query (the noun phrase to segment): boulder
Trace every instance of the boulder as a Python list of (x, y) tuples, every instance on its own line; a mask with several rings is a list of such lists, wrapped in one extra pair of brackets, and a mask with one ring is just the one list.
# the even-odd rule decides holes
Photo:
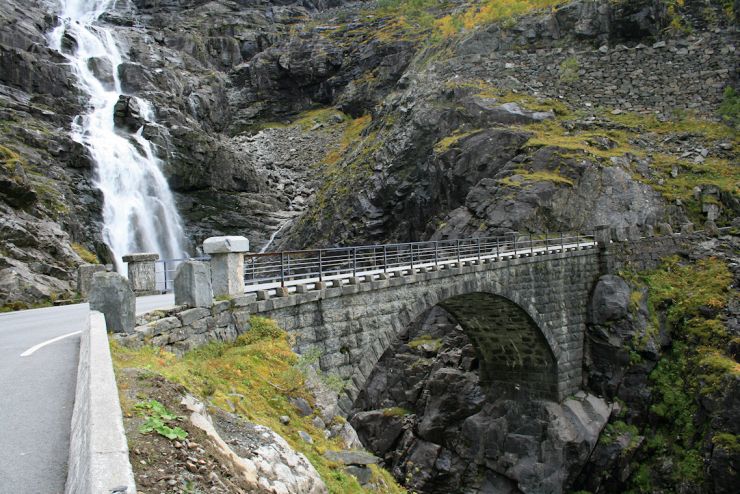
[(123, 128), (131, 132), (135, 132), (144, 125), (146, 121), (142, 114), (137, 97), (120, 95), (114, 107), (114, 122), (117, 127)]
[(126, 278), (117, 273), (109, 272), (98, 272), (93, 277), (90, 292), (90, 309), (98, 311), (104, 314), (108, 332), (133, 333), (135, 325), (135, 313), (136, 301), (135, 296)]
[(620, 277), (615, 275), (604, 275), (598, 280), (591, 299), (590, 315), (592, 324), (602, 324), (624, 318), (628, 314), (631, 295), (632, 291), (626, 281)]

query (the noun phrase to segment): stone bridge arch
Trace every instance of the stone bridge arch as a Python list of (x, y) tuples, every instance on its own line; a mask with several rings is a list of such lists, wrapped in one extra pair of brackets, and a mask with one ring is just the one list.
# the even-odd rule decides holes
[(300, 300), (277, 299), (259, 302), (251, 312), (273, 318), (295, 338), (295, 348), (298, 354), (317, 349), (321, 354), (319, 365), (324, 372), (334, 373), (347, 380), (348, 384), (340, 401), (341, 408), (347, 413), (382, 354), (394, 343), (406, 327), (432, 307), (439, 305), (453, 314), (474, 339), (483, 365), (484, 378), (510, 392), (560, 401), (580, 388), (587, 304), (590, 292), (599, 275), (598, 251), (591, 250), (562, 253), (545, 259), (534, 257), (516, 259), (505, 263), (468, 266), (458, 269), (423, 273), (384, 280), (376, 280), (299, 295)]

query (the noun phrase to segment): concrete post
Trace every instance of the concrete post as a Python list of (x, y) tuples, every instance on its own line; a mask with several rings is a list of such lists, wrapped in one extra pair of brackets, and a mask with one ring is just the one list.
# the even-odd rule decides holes
[(132, 333), (135, 326), (135, 311), (136, 299), (127, 279), (117, 273), (109, 272), (98, 272), (93, 276), (90, 293), (90, 309), (104, 313), (107, 329), (111, 332)]
[(88, 294), (89, 294), (92, 281), (94, 274), (98, 272), (102, 272), (106, 271), (106, 266), (99, 264), (83, 264), (78, 267), (77, 278), (77, 291), (82, 298), (87, 298)]
[(205, 253), (211, 256), (211, 272), (213, 293), (214, 297), (239, 295), (244, 293), (244, 253), (249, 252), (249, 241), (245, 237), (235, 236), (225, 236), (223, 237), (212, 237), (205, 240), (203, 244), (203, 249)]
[(178, 266), (174, 278), (174, 292), (176, 305), (187, 305), (194, 308), (196, 307), (211, 308), (213, 301), (213, 296), (210, 270), (208, 264), (197, 261), (185, 261)]
[(137, 295), (150, 294), (154, 293), (156, 289), (155, 261), (159, 260), (159, 254), (155, 253), (137, 253), (126, 255), (122, 257), (123, 262), (128, 263), (128, 278), (132, 289)]

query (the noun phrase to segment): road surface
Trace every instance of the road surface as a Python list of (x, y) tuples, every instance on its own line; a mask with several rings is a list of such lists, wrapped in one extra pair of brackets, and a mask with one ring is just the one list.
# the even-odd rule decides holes
[[(66, 479), (71, 415), (73, 409), (81, 330), (85, 327), (89, 310), (88, 304), (71, 305), (0, 314), (0, 494), (47, 494), (62, 493)], [(137, 298), (137, 314), (173, 304), (172, 294)]]

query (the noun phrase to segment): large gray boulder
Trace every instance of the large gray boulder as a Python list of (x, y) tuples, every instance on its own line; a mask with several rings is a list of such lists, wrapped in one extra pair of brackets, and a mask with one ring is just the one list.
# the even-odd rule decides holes
[(604, 275), (599, 279), (592, 295), (590, 311), (591, 319), (591, 323), (600, 325), (610, 321), (615, 321), (623, 318), (627, 316), (629, 309), (630, 299), (632, 291), (626, 281), (618, 276), (612, 275)]
[(126, 278), (117, 273), (107, 272), (100, 272), (93, 275), (90, 294), (90, 309), (104, 313), (107, 328), (109, 332), (128, 333), (133, 332), (135, 325), (135, 309), (136, 301), (135, 296)]
[(208, 264), (197, 261), (184, 261), (177, 269), (175, 274), (174, 283), (175, 305), (187, 305), (191, 307), (202, 307), (207, 308), (211, 307), (213, 300), (210, 269)]

